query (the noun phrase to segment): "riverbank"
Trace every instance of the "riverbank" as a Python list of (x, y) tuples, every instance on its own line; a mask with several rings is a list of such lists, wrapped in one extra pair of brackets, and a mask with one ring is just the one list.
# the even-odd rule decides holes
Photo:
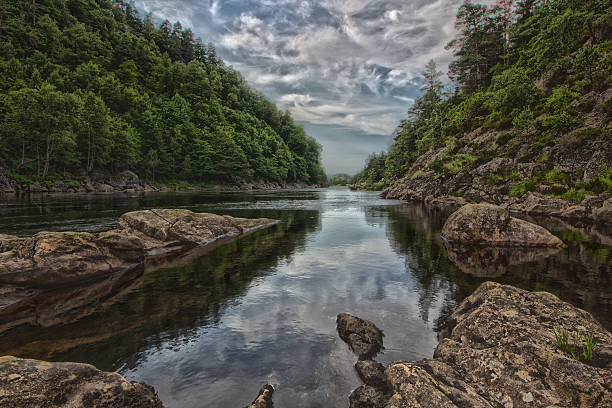
[(204, 191), (236, 191), (320, 188), (324, 185), (300, 183), (282, 183), (259, 181), (248, 181), (236, 178), (234, 181), (217, 184), (211, 183), (165, 182), (150, 182), (142, 180), (134, 173), (130, 171), (125, 171), (114, 175), (97, 175), (93, 177), (81, 180), (63, 180), (38, 182), (19, 176), (10, 176), (6, 173), (0, 172), (0, 195), (54, 193), (90, 193), (94, 194), (113, 193), (160, 192), (185, 191), (189, 192)]

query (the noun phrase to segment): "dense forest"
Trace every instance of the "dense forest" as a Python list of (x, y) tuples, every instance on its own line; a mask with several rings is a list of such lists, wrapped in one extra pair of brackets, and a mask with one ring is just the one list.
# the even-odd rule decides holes
[[(404, 182), (404, 191), (428, 183), (437, 193), (462, 196), (472, 194), (474, 199), (496, 200), (499, 195), (519, 197), (530, 190), (578, 202), (587, 195), (612, 191), (612, 153), (610, 149), (612, 105), (610, 92), (612, 73), (612, 3), (608, 0), (499, 0), (492, 7), (465, 1), (460, 7), (456, 17), (457, 37), (445, 47), (455, 56), (447, 72), (452, 84), (446, 87), (434, 60), (424, 69), (422, 95), (408, 111), (408, 116), (396, 129), (389, 152), (371, 155), (356, 181), (368, 185), (379, 181), (390, 187)], [(486, 163), (493, 163), (481, 172), (475, 170)], [(423, 177), (422, 182), (409, 182)]]
[(18, 180), (34, 180), (83, 179), (97, 173), (110, 174), (130, 169), (152, 181), (159, 180), (211, 181), (256, 180), (282, 183), (291, 182), (322, 183), (326, 178), (320, 163), (320, 145), (295, 123), (288, 112), (282, 112), (261, 94), (250, 89), (239, 73), (224, 64), (211, 44), (205, 44), (188, 29), (183, 29), (179, 22), (172, 24), (167, 21), (156, 27), (149, 14), (142, 19), (131, 3), (122, 0), (1, 0), (0, 5), (0, 166)]

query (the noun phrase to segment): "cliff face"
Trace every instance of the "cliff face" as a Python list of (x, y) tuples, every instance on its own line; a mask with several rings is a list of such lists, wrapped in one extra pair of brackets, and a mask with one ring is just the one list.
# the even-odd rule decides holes
[(382, 194), (384, 198), (447, 203), (486, 202), (501, 205), (513, 211), (536, 215), (551, 215), (572, 220), (588, 220), (603, 224), (612, 224), (611, 207), (612, 187), (610, 183), (610, 170), (612, 166), (612, 128), (606, 115), (601, 107), (609, 105), (612, 100), (612, 88), (600, 94), (592, 93), (584, 96), (592, 108), (585, 114), (584, 127), (549, 141), (543, 145), (530, 138), (517, 135), (515, 129), (496, 131), (480, 128), (464, 135), (460, 135), (445, 146), (434, 149), (418, 157), (410, 167), (405, 176), (385, 189)]

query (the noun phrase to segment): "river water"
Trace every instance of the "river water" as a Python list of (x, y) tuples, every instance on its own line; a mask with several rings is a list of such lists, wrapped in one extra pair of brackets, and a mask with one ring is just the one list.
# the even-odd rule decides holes
[(460, 269), (451, 260), (438, 234), (449, 210), (379, 199), (377, 193), (332, 188), (323, 190), (252, 192), (34, 196), (0, 201), (0, 232), (25, 236), (41, 230), (102, 230), (112, 228), (120, 214), (130, 210), (152, 208), (180, 208), (245, 217), (279, 218), (279, 224), (218, 247), (207, 254), (146, 273), (95, 305), (89, 314), (61, 319), (42, 327), (23, 325), (0, 333), (0, 353), (57, 361), (88, 362), (103, 370), (115, 370), (130, 379), (152, 384), (167, 407), (240, 407), (249, 404), (264, 383), (275, 385), (275, 404), (279, 407), (347, 407), (349, 393), (361, 383), (352, 368), (357, 359), (336, 334), (335, 316), (344, 311), (375, 322), (385, 333), (385, 351), (376, 358), (381, 362), (430, 358), (437, 343), (435, 319), (489, 279), (533, 290), (547, 290), (591, 312), (609, 330), (612, 326), (612, 253), (609, 232), (588, 227), (580, 230), (558, 222), (541, 221), (569, 245), (557, 254), (519, 258), (508, 254), (460, 256)]

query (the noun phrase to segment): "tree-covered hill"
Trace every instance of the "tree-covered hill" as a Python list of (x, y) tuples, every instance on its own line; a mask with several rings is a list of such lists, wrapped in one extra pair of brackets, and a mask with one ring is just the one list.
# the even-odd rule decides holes
[(424, 73), (423, 94), (408, 111), (408, 118), (397, 127), (392, 145), (386, 154), (372, 156), (357, 179), (365, 184), (383, 181), (388, 187), (385, 196), (413, 199), (447, 196), (460, 196), (470, 201), (487, 201), (497, 203), (518, 202), (530, 192), (580, 203), (589, 196), (609, 197), (612, 190), (612, 4), (609, 0), (499, 0), (492, 8), (466, 0), (460, 8), (456, 20), (458, 35), (447, 47), (455, 56), (448, 73), (454, 83), (445, 89), (435, 62), (429, 62)]
[(284, 183), (289, 182), (322, 183), (326, 178), (320, 164), (320, 145), (295, 123), (288, 112), (282, 112), (261, 94), (250, 89), (238, 72), (224, 65), (211, 44), (205, 45), (178, 22), (172, 25), (167, 20), (157, 27), (148, 15), (142, 20), (131, 3), (121, 0), (1, 0), (0, 5), (0, 166), (17, 178), (43, 180), (74, 177), (81, 179), (95, 173), (109, 174), (131, 169), (151, 180), (219, 181), (256, 180)]

